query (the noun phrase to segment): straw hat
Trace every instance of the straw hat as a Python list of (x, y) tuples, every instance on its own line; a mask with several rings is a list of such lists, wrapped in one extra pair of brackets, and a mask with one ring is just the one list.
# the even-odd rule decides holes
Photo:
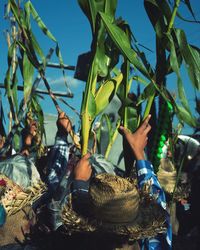
[(72, 207), (72, 200), (69, 200), (68, 205), (65, 206), (62, 212), (62, 217), (65, 229), (67, 234), (71, 234), (74, 232), (108, 232), (126, 236), (130, 239), (138, 239), (152, 237), (159, 233), (164, 232), (165, 230), (166, 211), (156, 203), (155, 199), (148, 194), (145, 190), (139, 192), (137, 188), (133, 182), (127, 179), (114, 175), (106, 173), (99, 174), (91, 180), (89, 191), (89, 204), (88, 210), (92, 212), (86, 217), (80, 215), (75, 212)]

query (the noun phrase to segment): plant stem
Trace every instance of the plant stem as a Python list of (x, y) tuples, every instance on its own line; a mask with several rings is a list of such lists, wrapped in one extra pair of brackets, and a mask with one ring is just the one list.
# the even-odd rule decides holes
[(144, 114), (143, 119), (143, 120), (149, 115), (153, 101), (155, 97), (155, 91), (154, 94), (150, 96), (147, 102), (147, 103)]
[[(128, 96), (128, 93), (130, 89), (129, 82), (129, 77), (130, 65), (129, 61), (125, 59), (125, 69), (124, 71), (126, 72), (122, 72), (124, 76), (124, 99), (125, 101)], [(124, 106), (123, 119), (123, 124), (125, 128), (128, 128), (128, 113), (127, 115), (128, 110), (126, 106)]]
[(170, 22), (167, 30), (167, 34), (169, 34), (173, 26), (175, 19), (176, 15), (180, 2), (180, 0), (176, 0), (174, 6)]
[(85, 93), (84, 94), (82, 103), (81, 112), (82, 117), (81, 122), (82, 126), (81, 127), (82, 149), (82, 155), (84, 155), (87, 153), (88, 147), (89, 134), (92, 122), (92, 116), (91, 118), (88, 110), (89, 100), (90, 91), (94, 96), (96, 87), (96, 81), (97, 75), (95, 71), (95, 65), (96, 59), (95, 55), (89, 72), (88, 79), (86, 83)]
[(109, 155), (109, 154), (114, 142), (116, 139), (119, 132), (118, 131), (120, 124), (120, 119), (117, 123), (116, 128), (107, 147), (105, 154), (105, 159), (107, 159)]

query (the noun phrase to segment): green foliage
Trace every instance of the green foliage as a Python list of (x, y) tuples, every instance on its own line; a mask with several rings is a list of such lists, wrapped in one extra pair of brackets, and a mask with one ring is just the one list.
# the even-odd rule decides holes
[[(78, 0), (79, 5), (90, 23), (92, 35), (91, 52), (91, 62), (81, 107), (82, 126), (81, 128), (82, 154), (87, 153), (89, 136), (94, 121), (102, 115), (101, 122), (106, 124), (109, 136), (109, 142), (108, 149), (112, 145), (117, 129), (112, 131), (109, 118), (103, 113), (113, 98), (117, 94), (121, 102), (121, 107), (119, 111), (121, 124), (133, 131), (137, 127), (141, 105), (146, 102), (146, 107), (142, 115), (144, 119), (148, 115), (157, 96), (161, 96), (165, 102), (170, 102), (178, 119), (183, 123), (195, 128), (198, 124), (196, 117), (193, 115), (184, 90), (184, 82), (181, 75), (181, 67), (185, 66), (193, 88), (198, 91), (200, 90), (200, 49), (188, 43), (187, 38), (184, 31), (175, 27), (175, 17), (184, 19), (178, 11), (179, 5), (185, 4), (192, 16), (194, 22), (198, 23), (189, 0), (175, 0), (173, 6), (169, 0), (144, 0), (144, 6), (150, 21), (154, 29), (156, 37), (156, 65), (155, 69), (147, 60), (145, 53), (140, 50), (128, 24), (121, 19), (116, 19), (115, 14), (117, 6), (117, 0), (101, 0), (97, 1), (91, 0)], [(51, 56), (54, 50), (50, 51), (49, 55), (45, 56), (43, 50), (33, 32), (31, 24), (33, 19), (43, 34), (53, 42), (55, 51), (63, 74), (68, 92), (70, 92), (66, 82), (63, 59), (57, 40), (44, 23), (31, 2), (27, 1), (23, 4), (14, 0), (8, 0), (7, 16), (12, 15), (15, 26), (15, 33), (8, 33), (10, 40), (8, 47), (8, 67), (5, 76), (4, 83), (11, 113), (12, 125), (17, 127), (11, 128), (12, 133), (17, 130), (28, 108), (35, 113), (40, 125), (41, 134), (45, 134), (43, 112), (38, 99), (34, 91), (40, 77), (43, 81), (58, 111), (60, 110), (57, 101), (51, 94), (51, 90), (45, 74), (47, 62)], [(182, 102), (178, 106), (175, 99), (168, 90), (166, 78), (170, 74), (175, 74), (177, 78), (178, 99)], [(143, 92), (133, 100), (127, 98), (132, 86), (136, 81), (145, 85)], [(24, 99), (19, 103), (17, 91), (19, 68), (23, 79)], [(34, 80), (36, 71), (41, 76)], [(19, 143), (16, 134), (15, 145)], [(98, 141), (102, 137), (98, 133)], [(4, 124), (0, 121), (2, 129)], [(154, 118), (159, 120), (159, 116)], [(134, 68), (134, 76), (132, 70)], [(131, 38), (135, 43), (133, 44)]]
[(108, 105), (112, 99), (113, 96), (115, 95), (118, 88), (122, 80), (123, 76), (120, 72), (120, 74), (114, 78), (111, 79), (104, 82), (99, 88), (96, 93), (95, 100), (96, 108), (96, 112), (95, 114), (96, 116), (100, 114)]

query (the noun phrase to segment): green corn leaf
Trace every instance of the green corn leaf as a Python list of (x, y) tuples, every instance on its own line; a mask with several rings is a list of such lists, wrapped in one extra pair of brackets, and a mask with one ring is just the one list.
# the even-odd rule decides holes
[(29, 39), (29, 45), (30, 43), (29, 47), (32, 52), (33, 50), (35, 55), (37, 53), (39, 55), (40, 59), (43, 63), (43, 66), (45, 61), (45, 56), (40, 46), (31, 30), (27, 32)]
[(34, 72), (34, 68), (30, 61), (29, 60), (26, 54), (24, 54), (23, 59), (23, 72), (24, 88), (24, 102), (26, 103), (29, 98), (32, 88), (33, 78)]
[(27, 27), (26, 23), (25, 18), (22, 11), (20, 11), (15, 1), (16, 0), (9, 0), (10, 7), (15, 18), (18, 24), (22, 29), (23, 30), (27, 28)]
[(185, 92), (182, 81), (180, 73), (178, 61), (176, 53), (175, 46), (174, 42), (171, 36), (171, 35), (166, 36), (168, 37), (170, 44), (170, 65), (174, 72), (176, 73), (177, 77), (177, 84), (179, 97), (181, 102), (183, 106), (187, 111), (187, 112), (191, 114), (190, 108), (189, 105)]
[(157, 35), (161, 40), (163, 36), (163, 33), (167, 31), (167, 27), (164, 20), (164, 16), (159, 6), (159, 2), (161, 2), (162, 1), (150, 0), (145, 0), (144, 2), (144, 6), (148, 16)]
[(107, 30), (113, 41), (118, 48), (121, 52), (137, 69), (144, 75), (148, 78), (150, 78), (148, 71), (146, 69), (140, 61), (138, 57), (136, 52), (131, 48), (131, 45), (127, 35), (126, 34), (123, 30), (122, 30), (116, 25), (112, 23), (112, 18), (104, 13), (101, 12), (99, 13)]
[(59, 60), (60, 65), (62, 70), (64, 81), (64, 83), (66, 87), (68, 92), (71, 93), (70, 89), (67, 83), (66, 76), (64, 68), (64, 64), (62, 56), (58, 43), (56, 45), (56, 54)]
[(113, 131), (111, 122), (107, 114), (103, 114), (101, 117), (100, 121), (100, 125), (96, 133), (97, 138), (98, 152), (98, 153), (103, 154), (104, 154), (107, 146), (109, 144), (113, 134)]
[(7, 60), (8, 64), (8, 68), (6, 74), (6, 76), (4, 82), (5, 87), (6, 91), (6, 93), (8, 96), (9, 98), (11, 95), (11, 75), (12, 61), (14, 54), (14, 52), (16, 44), (14, 43), (12, 43), (8, 50), (8, 56)]
[(188, 44), (187, 41), (184, 31), (180, 29), (176, 29), (175, 31), (176, 35), (179, 45), (180, 51), (183, 57), (186, 64), (186, 68), (191, 81), (196, 89), (200, 90), (200, 54), (198, 50)]
[(196, 20), (192, 7), (190, 3), (190, 0), (184, 0), (184, 4), (185, 3), (187, 7), (194, 19), (196, 22)]
[(196, 20), (191, 20), (184, 18), (178, 11), (177, 13), (177, 17), (186, 22), (193, 23), (200, 23), (200, 21)]
[(25, 4), (25, 8), (30, 8), (30, 11), (34, 19), (35, 20), (42, 31), (46, 36), (55, 42), (57, 42), (55, 37), (53, 35), (48, 29), (44, 23), (41, 19), (37, 12), (30, 1), (29, 1)]
[(15, 130), (15, 133), (13, 137), (13, 145), (16, 152), (19, 152), (20, 148), (20, 133), (19, 128), (16, 132)]
[(110, 58), (107, 56), (106, 56), (104, 48), (100, 48), (98, 47), (96, 54), (95, 60), (96, 58), (95, 62), (98, 66), (98, 75), (102, 77), (106, 77), (108, 74), (108, 66), (106, 65), (109, 65)]
[(13, 73), (12, 80), (12, 86), (11, 91), (12, 89), (12, 95), (13, 101), (15, 108), (16, 112), (16, 116), (14, 117), (17, 117), (18, 109), (18, 94), (17, 85), (18, 81), (17, 77), (17, 73), (16, 69), (17, 70), (17, 65), (16, 68), (15, 72)]
[(24, 8), (25, 12), (24, 10), (25, 18), (26, 22), (27, 30), (31, 30), (30, 17), (30, 4), (28, 4), (28, 1), (24, 6)]
[(148, 86), (145, 87), (143, 92), (142, 93), (138, 98), (137, 102), (137, 106), (141, 104), (141, 103), (145, 101), (150, 97), (155, 94), (155, 85), (153, 83), (149, 83)]
[(88, 109), (88, 113), (89, 115), (91, 120), (93, 120), (95, 116), (97, 107), (96, 104), (95, 99), (91, 91), (89, 94), (88, 105), (88, 107), (87, 111)]
[(130, 131), (134, 132), (136, 130), (138, 121), (138, 112), (136, 108), (132, 107), (128, 107), (127, 110), (127, 127)]
[(110, 120), (107, 114), (103, 114), (101, 117), (100, 121), (100, 125), (96, 133), (97, 137), (98, 144), (99, 143), (101, 143), (102, 142), (101, 137), (102, 131), (103, 131), (108, 134), (108, 140), (109, 138), (108, 142), (108, 144), (112, 136), (112, 125)]
[(101, 11), (114, 17), (114, 16), (116, 9), (117, 4), (117, 0), (111, 0), (113, 1), (107, 0), (101, 0), (97, 1), (87, 0), (78, 0), (79, 5), (87, 17), (90, 23), (93, 35), (95, 33), (96, 17), (98, 12)]
[(122, 81), (123, 77), (124, 76), (120, 73), (119, 75), (114, 78), (111, 79), (106, 81), (100, 87), (97, 92), (95, 97), (96, 109), (96, 115), (97, 115), (103, 111), (105, 109), (112, 99), (112, 98), (115, 94), (119, 86)]
[(32, 96), (31, 101), (31, 105), (32, 109), (34, 112), (34, 113), (38, 119), (40, 131), (41, 132), (41, 136), (43, 136), (45, 134), (44, 123), (44, 116), (43, 111), (38, 100), (36, 95), (34, 96)]
[(162, 0), (164, 1), (156, 1), (156, 2), (158, 5), (162, 14), (165, 19), (168, 25), (170, 21), (172, 16), (171, 8), (170, 7), (166, 0)]
[(186, 110), (182, 107), (177, 105), (177, 112), (176, 114), (179, 120), (184, 122), (190, 126), (194, 128), (196, 128), (198, 124), (198, 121)]
[(38, 60), (34, 50), (33, 48), (29, 49), (28, 47), (25, 47), (23, 43), (19, 41), (17, 41), (17, 43), (23, 51), (25, 54), (26, 52), (26, 54), (30, 61), (33, 65), (34, 67), (38, 69), (40, 68), (40, 64)]

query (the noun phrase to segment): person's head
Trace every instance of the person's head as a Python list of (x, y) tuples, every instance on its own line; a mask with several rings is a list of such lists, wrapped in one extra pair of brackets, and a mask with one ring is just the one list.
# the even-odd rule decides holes
[(110, 233), (127, 237), (130, 240), (136, 240), (142, 238), (151, 237), (155, 235), (159, 232), (163, 232), (165, 229), (166, 211), (156, 203), (155, 199), (148, 195), (147, 191), (138, 191), (137, 186), (130, 180), (112, 174), (102, 173), (104, 174), (99, 174), (92, 178), (90, 182), (89, 193), (89, 201), (87, 205), (90, 212), (88, 216), (77, 214), (73, 209), (69, 202), (64, 209), (62, 214), (65, 227), (67, 232), (70, 233), (79, 231), (101, 233)]

